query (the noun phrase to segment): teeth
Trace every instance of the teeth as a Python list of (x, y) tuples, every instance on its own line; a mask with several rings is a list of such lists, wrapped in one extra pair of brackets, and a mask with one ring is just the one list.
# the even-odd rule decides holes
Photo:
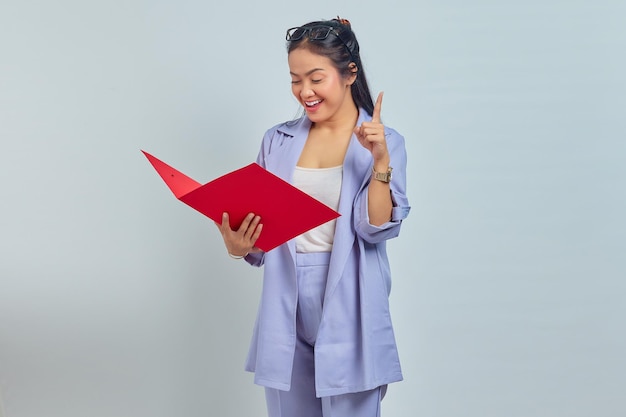
[(314, 106), (320, 103), (322, 101), (320, 100), (315, 100), (317, 101), (309, 102), (305, 102), (306, 105), (310, 107)]

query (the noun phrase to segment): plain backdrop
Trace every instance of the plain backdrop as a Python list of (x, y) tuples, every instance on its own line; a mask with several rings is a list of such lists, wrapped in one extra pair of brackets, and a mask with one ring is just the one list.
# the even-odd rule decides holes
[(2, 417), (136, 417), (265, 416), (263, 392), (242, 369), (259, 298), (261, 271), (228, 258), (213, 222), (176, 200), (140, 152), (144, 148), (202, 183), (255, 160), (264, 130), (299, 113), (290, 89), (284, 38), (286, 28), (337, 15), (350, 19), (361, 44), (364, 64), (374, 95), (384, 89), (383, 121), (407, 137), (409, 198), (413, 208), (399, 237), (389, 243), (394, 284), (390, 301), (406, 381), (392, 385), (382, 407), (384, 417), (617, 417), (626, 415), (626, 243), (626, 53), (626, 4), (622, 1), (390, 1), (322, 0), (317, 2), (160, 0), (77, 1), (4, 0), (0, 5), (0, 410)]

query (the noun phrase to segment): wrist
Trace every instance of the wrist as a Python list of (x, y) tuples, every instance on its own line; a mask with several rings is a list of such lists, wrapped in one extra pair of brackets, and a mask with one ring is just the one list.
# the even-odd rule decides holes
[(373, 179), (387, 184), (391, 182), (392, 176), (392, 172), (393, 168), (391, 166), (387, 166), (387, 167), (384, 171), (380, 171), (375, 168), (377, 167), (372, 167), (372, 177)]
[(390, 159), (388, 158), (382, 158), (379, 160), (374, 160), (373, 167), (376, 172), (386, 172), (390, 165)]

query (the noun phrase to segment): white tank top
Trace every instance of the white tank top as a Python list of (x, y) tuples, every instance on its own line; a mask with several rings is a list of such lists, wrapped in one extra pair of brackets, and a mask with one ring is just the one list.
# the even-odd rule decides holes
[[(327, 168), (305, 168), (296, 166), (293, 178), (293, 185), (299, 189), (333, 209), (338, 210), (342, 182), (343, 166)], [(296, 252), (302, 253), (317, 252), (331, 252), (333, 244), (336, 220), (332, 220), (308, 231), (300, 235), (295, 238)]]

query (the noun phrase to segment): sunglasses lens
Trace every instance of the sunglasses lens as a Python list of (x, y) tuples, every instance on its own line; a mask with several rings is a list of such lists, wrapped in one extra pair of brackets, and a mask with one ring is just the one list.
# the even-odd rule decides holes
[(295, 41), (299, 40), (304, 36), (308, 29), (297, 27), (294, 28), (292, 28), (287, 31), (287, 40), (290, 41)]

